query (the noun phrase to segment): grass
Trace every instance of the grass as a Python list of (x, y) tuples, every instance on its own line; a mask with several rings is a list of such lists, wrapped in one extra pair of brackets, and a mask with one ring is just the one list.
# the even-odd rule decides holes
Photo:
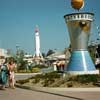
[(32, 85), (34, 86), (38, 84), (39, 87), (40, 85), (44, 87), (99, 87), (95, 84), (99, 81), (100, 81), (100, 75), (80, 75), (74, 76), (66, 75), (63, 79), (63, 74), (61, 73), (53, 72), (49, 72), (51, 73), (39, 74), (37, 75), (25, 80), (20, 80), (16, 82), (20, 84), (25, 84), (29, 82), (31, 82), (31, 86)]

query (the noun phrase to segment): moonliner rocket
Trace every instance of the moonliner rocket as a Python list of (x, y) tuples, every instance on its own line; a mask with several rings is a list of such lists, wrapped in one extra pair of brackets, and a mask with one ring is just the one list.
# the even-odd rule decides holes
[(40, 48), (40, 39), (39, 34), (39, 30), (38, 26), (36, 26), (35, 31), (35, 57), (41, 57)]

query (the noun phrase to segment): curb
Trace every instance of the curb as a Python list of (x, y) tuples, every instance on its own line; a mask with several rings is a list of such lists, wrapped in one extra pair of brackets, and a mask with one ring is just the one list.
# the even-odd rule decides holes
[(52, 93), (63, 92), (100, 92), (100, 87), (92, 88), (57, 88), (43, 87), (39, 87), (29, 86), (17, 84), (15, 84), (16, 87), (29, 90), (37, 91), (48, 92)]

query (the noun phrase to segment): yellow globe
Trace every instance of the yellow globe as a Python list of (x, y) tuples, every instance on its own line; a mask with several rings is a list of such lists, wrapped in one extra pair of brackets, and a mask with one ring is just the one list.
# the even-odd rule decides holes
[(78, 10), (84, 6), (84, 0), (71, 0), (71, 4), (72, 8), (73, 8)]

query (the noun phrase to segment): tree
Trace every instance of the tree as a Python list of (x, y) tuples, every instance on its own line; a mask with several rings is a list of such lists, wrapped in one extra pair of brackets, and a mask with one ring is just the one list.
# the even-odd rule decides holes
[(18, 50), (16, 54), (16, 58), (17, 66), (17, 70), (22, 70), (26, 69), (27, 65), (27, 61), (25, 61), (23, 60), (24, 56), (24, 54), (25, 54), (23, 50)]
[(96, 46), (94, 46), (90, 45), (89, 47), (88, 45), (88, 50), (93, 61), (95, 64), (95, 56), (96, 50)]
[(99, 53), (99, 58), (100, 56), (100, 45), (99, 43), (97, 50), (98, 55)]
[(47, 55), (44, 53), (42, 53), (43, 58)]

